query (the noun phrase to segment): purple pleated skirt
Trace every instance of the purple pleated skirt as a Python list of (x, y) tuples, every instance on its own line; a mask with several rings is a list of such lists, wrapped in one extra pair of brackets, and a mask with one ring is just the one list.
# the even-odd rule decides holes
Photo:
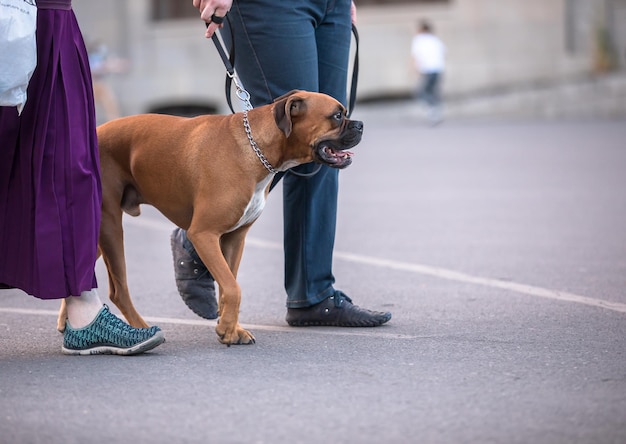
[(101, 213), (101, 191), (94, 102), (87, 52), (70, 0), (38, 1), (37, 32), (37, 66), (29, 84), (25, 108), (19, 118), (15, 107), (0, 107), (0, 285), (19, 288), (41, 299), (65, 298), (97, 287), (94, 270)]

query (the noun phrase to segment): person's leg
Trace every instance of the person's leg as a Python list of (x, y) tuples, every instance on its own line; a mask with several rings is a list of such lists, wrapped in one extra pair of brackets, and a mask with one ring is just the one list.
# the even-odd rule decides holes
[[(328, 94), (345, 104), (351, 39), (350, 0), (327, 0), (290, 2), (288, 6), (268, 0), (256, 10), (249, 5), (263, 2), (236, 2), (233, 24), (236, 36), (246, 36), (245, 41), (236, 40), (236, 67), (256, 104), (266, 103), (292, 89), (303, 89)], [(287, 320), (290, 325), (303, 325), (376, 326), (388, 321), (392, 315), (362, 309), (353, 305), (348, 297), (333, 288), (332, 260), (335, 234), (338, 190), (338, 170), (323, 165), (320, 169), (311, 163), (294, 168), (283, 176), (285, 284), (288, 311)], [(263, 23), (253, 18), (264, 14), (272, 18), (271, 22)], [(275, 33), (267, 34), (268, 25)]]
[[(283, 180), (285, 266), (285, 286), (287, 293), (287, 307), (291, 309), (310, 307), (334, 295), (333, 255), (336, 225), (339, 171), (324, 165), (312, 177), (302, 177), (297, 174), (306, 174), (316, 167), (310, 164), (294, 168), (292, 173), (285, 176)], [(316, 91), (330, 95), (345, 105), (347, 93), (348, 66), (351, 40), (350, 0), (319, 2), (315, 25), (311, 31), (314, 35), (308, 37), (316, 46), (308, 52), (316, 55), (310, 62), (314, 67), (303, 65), (299, 73), (300, 78), (312, 77), (310, 70), (317, 74)], [(305, 48), (295, 48), (299, 52), (307, 49)]]
[(436, 72), (428, 74), (427, 87), (427, 93), (429, 108), (429, 120), (432, 125), (435, 125), (441, 122), (442, 118), (441, 113), (441, 103), (439, 87), (441, 78), (441, 74)]
[(438, 72), (437, 75), (434, 87), (435, 100), (437, 111), (437, 117), (439, 121), (443, 121), (443, 110), (442, 89), (442, 85), (444, 78), (444, 72)]
[[(288, 294), (288, 305), (287, 321), (292, 326), (331, 325), (352, 327), (381, 325), (391, 318), (391, 313), (374, 312), (353, 305), (351, 299), (342, 292), (332, 288), (335, 281), (332, 271), (332, 260), (336, 225), (339, 170), (323, 166), (317, 174), (309, 179), (289, 174), (284, 178), (285, 236), (286, 287)], [(351, 40), (350, 0), (340, 0), (325, 2), (324, 18), (315, 29), (316, 37), (319, 92), (328, 94), (346, 105), (348, 68)], [(294, 209), (303, 209), (300, 218), (288, 217), (287, 214), (299, 214)], [(294, 261), (290, 269), (288, 260), (294, 256), (299, 259)], [(302, 295), (307, 296), (303, 302)]]
[(435, 102), (434, 92), (434, 88), (436, 80), (436, 74), (432, 73), (424, 74), (424, 78), (423, 97), (428, 106), (430, 107), (434, 106)]
[[(271, 1), (235, 2), (231, 11), (231, 18), (235, 39), (235, 60), (236, 68), (255, 105), (264, 104), (293, 89), (325, 92), (345, 103), (347, 68), (350, 46), (349, 1), (332, 2), (303, 0), (288, 3)], [(338, 171), (325, 166), (320, 169), (314, 164), (306, 164), (295, 168), (283, 176), (285, 287), (287, 294), (287, 306), (291, 308), (309, 307), (333, 295), (332, 255), (334, 243), (337, 197)], [(326, 76), (324, 90), (319, 77), (322, 73)], [(257, 19), (261, 15), (271, 17), (271, 21)], [(333, 83), (342, 83), (344, 88), (335, 88)], [(267, 34), (267, 26), (272, 26), (273, 33)], [(344, 17), (343, 23), (332, 17)]]
[(67, 308), (67, 319), (71, 326), (75, 328), (83, 328), (92, 322), (104, 305), (98, 293), (94, 288), (90, 291), (85, 291), (80, 294), (80, 296), (73, 297), (71, 296), (65, 299)]

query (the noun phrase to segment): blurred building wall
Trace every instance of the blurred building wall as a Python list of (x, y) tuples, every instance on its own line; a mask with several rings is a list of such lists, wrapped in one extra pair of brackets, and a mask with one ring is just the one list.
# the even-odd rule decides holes
[(433, 22), (436, 34), (446, 43), (448, 52), (445, 88), (447, 94), (464, 94), (485, 90), (508, 88), (531, 83), (542, 83), (591, 74), (601, 69), (597, 65), (599, 33), (604, 29), (612, 33), (614, 64), (623, 66), (626, 47), (626, 0), (458, 0), (445, 3), (403, 5), (381, 8), (361, 8), (359, 15), (359, 29), (362, 36), (361, 78), (359, 94), (363, 97), (392, 93), (403, 94), (415, 84), (417, 77), (413, 71), (408, 53), (410, 42), (419, 19), (426, 18)]
[[(366, 5), (360, 7), (357, 0), (360, 44), (359, 100), (410, 95), (417, 81), (410, 59), (410, 42), (418, 21), (423, 18), (431, 20), (437, 33), (446, 43), (448, 50), (445, 93), (452, 96), (559, 81), (564, 79), (595, 75), (605, 70), (623, 66), (626, 49), (626, 0), (456, 0), (433, 2), (410, 1), (386, 6)], [(107, 80), (116, 94), (123, 114), (146, 112), (160, 107), (197, 105), (227, 113), (224, 95), (224, 69), (212, 43), (203, 37), (204, 25), (199, 18), (153, 21), (151, 0), (74, 0), (73, 5), (86, 38), (103, 42), (112, 54), (128, 59), (131, 64), (127, 72), (110, 75)]]

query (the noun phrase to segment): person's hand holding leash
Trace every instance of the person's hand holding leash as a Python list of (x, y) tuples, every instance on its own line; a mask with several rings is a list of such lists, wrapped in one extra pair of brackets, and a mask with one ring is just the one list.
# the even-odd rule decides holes
[(232, 0), (193, 0), (193, 6), (199, 10), (201, 14), (201, 18), (208, 24), (205, 35), (207, 38), (211, 38), (216, 30), (223, 27), (223, 22), (226, 15), (229, 11), (232, 5)]

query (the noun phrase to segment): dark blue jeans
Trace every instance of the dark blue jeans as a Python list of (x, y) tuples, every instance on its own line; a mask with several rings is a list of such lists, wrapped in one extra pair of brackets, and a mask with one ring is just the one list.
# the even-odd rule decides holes
[[(350, 0), (237, 0), (233, 3), (223, 35), (229, 48), (234, 41), (235, 55), (235, 68), (245, 88), (250, 93), (253, 106), (263, 105), (294, 89), (299, 89), (329, 94), (345, 105), (351, 37)], [(283, 186), (285, 288), (287, 293), (287, 307), (292, 308), (306, 307), (317, 303), (334, 294), (332, 264), (337, 212), (338, 170), (323, 166), (316, 175), (304, 177), (288, 172), (282, 176)], [(295, 173), (309, 173), (318, 167), (314, 164), (305, 164), (295, 168)], [(229, 41), (232, 27), (233, 42)]]
[(420, 91), (418, 91), (418, 97), (426, 102), (430, 107), (435, 107), (441, 104), (440, 91), (440, 83), (442, 74), (437, 72), (427, 73), (422, 74), (422, 82)]

